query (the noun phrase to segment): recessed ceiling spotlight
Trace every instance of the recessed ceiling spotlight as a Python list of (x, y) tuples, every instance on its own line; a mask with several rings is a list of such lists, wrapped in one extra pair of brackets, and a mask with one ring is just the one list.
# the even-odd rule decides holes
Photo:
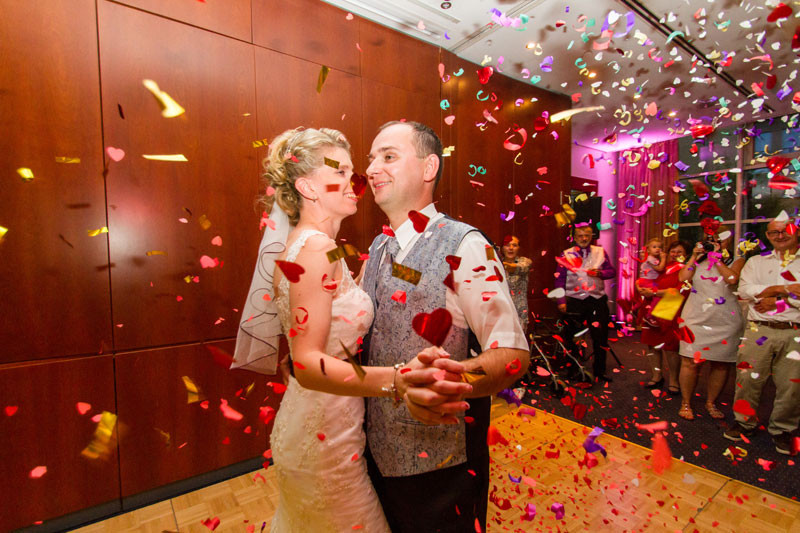
[(448, 9), (452, 6), (451, 2), (447, 1), (443, 2), (442, 2), (440, 7), (443, 9)]

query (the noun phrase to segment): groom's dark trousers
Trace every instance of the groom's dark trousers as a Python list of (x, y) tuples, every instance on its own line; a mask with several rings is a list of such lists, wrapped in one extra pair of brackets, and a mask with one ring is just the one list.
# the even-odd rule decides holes
[(475, 421), (466, 425), (467, 462), (451, 467), (444, 466), (439, 469), (417, 475), (400, 477), (385, 477), (381, 475), (368, 449), (365, 454), (370, 477), (381, 502), (385, 514), (393, 533), (451, 532), (455, 533), (474, 532), (477, 519), (482, 531), (486, 532), (486, 523), (489, 482), (489, 453), (487, 443), (487, 436), (490, 417), (490, 397), (470, 399), (471, 408), (464, 414)]

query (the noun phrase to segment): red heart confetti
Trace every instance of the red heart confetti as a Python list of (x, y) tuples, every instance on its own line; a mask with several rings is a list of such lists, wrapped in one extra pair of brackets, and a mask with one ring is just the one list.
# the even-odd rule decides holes
[(77, 402), (76, 404), (76, 408), (78, 412), (82, 415), (86, 414), (90, 409), (91, 411), (91, 404), (83, 402)]
[(291, 283), (295, 283), (299, 281), (300, 277), (305, 271), (303, 267), (295, 263), (286, 261), (276, 260), (275, 263), (280, 269), (283, 273), (287, 280)]
[(395, 235), (394, 231), (389, 226), (385, 225), (383, 225), (382, 229), (382, 233), (390, 237), (394, 237)]
[(438, 308), (430, 313), (420, 313), (415, 316), (412, 321), (412, 327), (421, 337), (428, 341), (434, 346), (442, 346), (452, 326), (452, 316), (448, 310), (444, 308)]
[(4, 409), (5, 415), (9, 417), (13, 416), (18, 411), (19, 407), (17, 406), (6, 406)]
[(392, 295), (391, 299), (399, 303), (405, 304), (406, 302), (406, 294), (404, 291), (398, 290)]
[(418, 234), (424, 232), (430, 218), (423, 214), (413, 210), (408, 213), (409, 218), (412, 222), (414, 229)]
[(275, 409), (269, 406), (264, 406), (259, 408), (259, 417), (266, 426), (274, 417), (276, 413)]
[(733, 411), (741, 414), (749, 418), (755, 416), (756, 412), (750, 404), (744, 399), (741, 399), (734, 402)]
[(203, 525), (212, 531), (213, 531), (218, 527), (220, 523), (220, 519), (217, 517), (212, 518), (206, 519), (201, 521), (202, 526)]
[(767, 19), (768, 22), (772, 23), (784, 18), (788, 18), (792, 13), (792, 8), (784, 3), (779, 3), (768, 16)]
[(358, 198), (362, 197), (366, 189), (367, 185), (367, 179), (365, 176), (355, 173), (351, 177), (351, 184), (353, 192)]

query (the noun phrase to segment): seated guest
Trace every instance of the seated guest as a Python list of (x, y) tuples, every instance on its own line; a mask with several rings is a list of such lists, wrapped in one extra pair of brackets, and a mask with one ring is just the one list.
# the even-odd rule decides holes
[(797, 228), (783, 211), (779, 216), (767, 225), (766, 237), (773, 246), (772, 252), (752, 257), (744, 264), (739, 280), (739, 296), (748, 301), (748, 324), (737, 354), (737, 383), (734, 401), (736, 424), (724, 433), (725, 438), (738, 442), (755, 431), (758, 422), (755, 412), (759, 406), (763, 387), (771, 374), (776, 388), (775, 399), (767, 428), (779, 453), (790, 455), (794, 453), (791, 433), (797, 429), (800, 421), (800, 330), (800, 264)]
[(573, 231), (575, 246), (567, 249), (557, 259), (558, 263), (555, 286), (565, 290), (565, 296), (558, 299), (558, 309), (561, 313), (572, 315), (573, 320), (569, 320), (565, 334), (565, 342), (568, 349), (574, 352), (575, 348), (574, 335), (582, 329), (589, 327), (594, 352), (593, 373), (595, 379), (611, 380), (606, 374), (606, 358), (608, 350), (608, 325), (610, 318), (607, 295), (605, 294), (604, 281), (615, 277), (616, 271), (611, 264), (606, 253), (601, 247), (590, 244), (593, 238), (593, 231), (590, 225), (578, 225)]
[(511, 295), (522, 325), (523, 331), (527, 333), (529, 323), (527, 293), (529, 269), (532, 263), (531, 259), (519, 255), (520, 246), (518, 237), (512, 235), (508, 235), (503, 238), (502, 253), (502, 260), (507, 274), (507, 278)]
[(722, 236), (712, 229), (705, 241), (696, 243), (691, 256), (679, 273), (680, 282), (692, 281), (692, 289), (681, 314), (682, 324), (692, 334), (682, 337), (679, 352), (681, 356), (680, 385), (682, 402), (678, 415), (687, 420), (694, 420), (691, 399), (695, 390), (699, 373), (703, 366), (710, 366), (707, 384), (705, 409), (713, 419), (723, 419), (724, 415), (716, 406), (715, 401), (724, 386), (734, 362), (744, 324), (740, 305), (734, 292), (745, 260), (741, 257), (735, 260), (732, 254), (732, 236), (730, 231), (723, 231)]
[[(677, 334), (677, 319), (680, 315), (680, 308), (671, 320), (657, 319), (651, 324), (644, 323), (640, 341), (648, 346), (647, 357), (651, 367), (651, 378), (645, 387), (652, 388), (660, 387), (664, 383), (663, 372), (665, 365), (668, 369), (670, 378), (668, 388), (669, 394), (676, 395), (680, 393), (678, 381), (680, 365), (680, 358), (678, 354), (679, 342)], [(679, 278), (679, 274), (689, 250), (689, 245), (681, 241), (675, 241), (668, 246), (666, 251), (667, 263), (663, 271), (656, 281), (656, 290), (641, 286), (637, 287), (641, 295), (646, 298), (653, 298), (653, 309), (651, 313), (655, 312), (659, 301), (671, 291), (679, 290), (682, 284)]]

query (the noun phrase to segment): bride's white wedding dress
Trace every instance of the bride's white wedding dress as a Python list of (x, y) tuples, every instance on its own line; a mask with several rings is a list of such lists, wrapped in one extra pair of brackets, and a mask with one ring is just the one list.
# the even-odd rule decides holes
[[(271, 436), (272, 456), (280, 493), (279, 504), (271, 526), (272, 533), (341, 532), (363, 531), (371, 533), (389, 531), (380, 503), (368, 476), (364, 458), (365, 436), (363, 425), (365, 407), (363, 398), (333, 395), (304, 388), (291, 376), (277, 415)], [(359, 349), (357, 339), (367, 334), (374, 316), (373, 305), (368, 295), (358, 287), (350, 274), (346, 263), (342, 260), (343, 277), (333, 296), (331, 323), (326, 349), (326, 354), (345, 360), (342, 342), (353, 355)], [(288, 332), (292, 322), (292, 311), (289, 304), (289, 282), (283, 277), (280, 282), (276, 303), (284, 333)], [(287, 251), (286, 261), (293, 262), (309, 237), (320, 232), (306, 229)]]

